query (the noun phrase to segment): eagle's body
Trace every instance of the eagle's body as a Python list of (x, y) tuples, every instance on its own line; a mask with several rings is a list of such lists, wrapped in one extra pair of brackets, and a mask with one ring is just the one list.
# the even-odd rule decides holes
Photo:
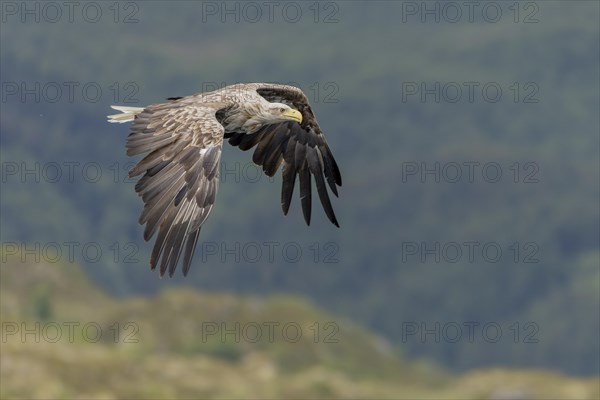
[(200, 230), (213, 206), (218, 187), (221, 150), (224, 139), (229, 139), (229, 143), (245, 151), (257, 145), (252, 161), (262, 166), (265, 173), (271, 177), (283, 165), (282, 207), (285, 214), (288, 212), (296, 177), (299, 177), (302, 208), (306, 223), (310, 224), (311, 206), (311, 175), (315, 179), (317, 190), (325, 211), (331, 222), (338, 226), (337, 220), (332, 209), (325, 184), (326, 178), (332, 192), (337, 195), (337, 186), (342, 186), (340, 173), (305, 96), (301, 90), (292, 86), (256, 83), (227, 86), (219, 90), (178, 98), (170, 98), (168, 102), (140, 108), (112, 106), (123, 113), (109, 116), (109, 122), (133, 122), (126, 146), (128, 156), (146, 154), (129, 173), (131, 177), (144, 174), (134, 187), (145, 203), (139, 222), (146, 225), (143, 237), (148, 240), (158, 231), (150, 262), (153, 270), (160, 260), (160, 276), (168, 270), (172, 277), (185, 244), (183, 274), (187, 275)]

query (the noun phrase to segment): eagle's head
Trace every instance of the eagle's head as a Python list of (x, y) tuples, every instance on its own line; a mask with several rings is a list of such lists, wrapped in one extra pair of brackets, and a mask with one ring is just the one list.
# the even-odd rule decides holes
[(300, 123), (302, 122), (302, 115), (299, 111), (292, 108), (285, 104), (281, 103), (269, 103), (267, 107), (263, 111), (263, 116), (265, 124), (289, 121), (294, 121)]
[(303, 119), (302, 115), (299, 111), (292, 108), (285, 104), (281, 103), (263, 101), (250, 104), (246, 106), (243, 112), (234, 112), (225, 123), (232, 123), (225, 128), (235, 130), (239, 125), (247, 133), (252, 133), (261, 127), (267, 125), (290, 121), (301, 123)]

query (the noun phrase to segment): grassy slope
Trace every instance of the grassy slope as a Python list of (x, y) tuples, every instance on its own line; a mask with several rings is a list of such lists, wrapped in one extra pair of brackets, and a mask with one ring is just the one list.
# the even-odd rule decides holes
[[(54, 344), (42, 338), (55, 336), (49, 327), (38, 344), (32, 334), (22, 340), (19, 334), (3, 337), (1, 369), (1, 398), (196, 398), (200, 397), (255, 398), (366, 398), (486, 398), (522, 392), (540, 398), (597, 398), (598, 380), (577, 380), (546, 372), (527, 370), (478, 370), (462, 377), (451, 377), (437, 371), (432, 367), (409, 365), (391, 352), (388, 345), (376, 336), (332, 315), (324, 313), (303, 301), (292, 297), (243, 297), (226, 294), (200, 293), (187, 289), (168, 290), (155, 297), (115, 300), (92, 285), (83, 275), (77, 265), (24, 264), (16, 257), (9, 257), (1, 269), (1, 307), (3, 332), (12, 323), (26, 323), (31, 330), (38, 321), (42, 330), (53, 323), (78, 322), (71, 344), (64, 328), (62, 337)], [(231, 335), (221, 339), (218, 334), (202, 341), (202, 330), (207, 322), (224, 323), (231, 329), (237, 321), (242, 327), (251, 322), (262, 324), (267, 321), (284, 323), (295, 322), (302, 326), (303, 335), (296, 344), (284, 339), (276, 329), (273, 341), (264, 336), (254, 344), (243, 338), (237, 344)], [(334, 322), (340, 329), (334, 336), (338, 343), (325, 343), (322, 335), (316, 343), (309, 326), (315, 322)], [(97, 322), (102, 328), (102, 337), (95, 343), (83, 340), (82, 325)], [(112, 327), (116, 321), (121, 328), (115, 344)], [(125, 326), (130, 321), (139, 329), (131, 336), (126, 336), (133, 331)], [(128, 344), (126, 338), (137, 341)]]

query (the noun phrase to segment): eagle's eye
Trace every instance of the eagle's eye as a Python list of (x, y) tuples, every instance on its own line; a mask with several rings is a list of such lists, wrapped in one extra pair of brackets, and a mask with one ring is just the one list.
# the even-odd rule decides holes
[(279, 110), (281, 113), (285, 112), (286, 109), (282, 107), (283, 108), (279, 108)]

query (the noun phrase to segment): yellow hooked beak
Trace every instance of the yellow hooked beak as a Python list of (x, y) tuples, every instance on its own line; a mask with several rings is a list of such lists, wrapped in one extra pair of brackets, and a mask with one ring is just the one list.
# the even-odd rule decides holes
[(301, 123), (303, 119), (301, 113), (297, 110), (294, 109), (290, 109), (283, 112), (282, 115), (285, 119), (291, 120), (296, 122)]

